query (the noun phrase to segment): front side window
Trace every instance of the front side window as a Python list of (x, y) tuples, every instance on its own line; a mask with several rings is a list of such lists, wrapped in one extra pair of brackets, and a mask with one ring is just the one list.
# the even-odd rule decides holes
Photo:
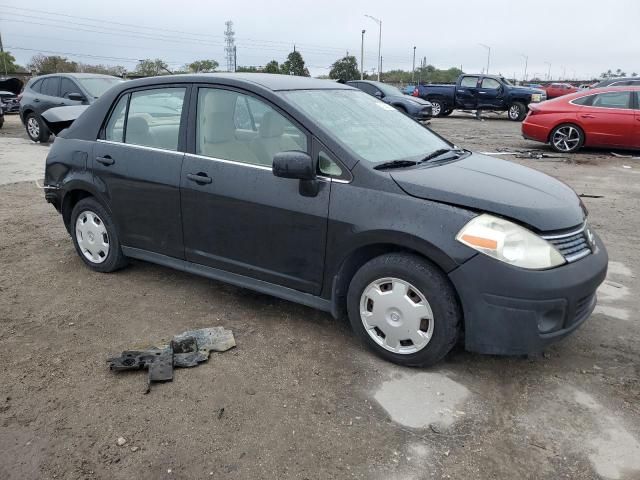
[(60, 97), (67, 98), (70, 93), (81, 93), (79, 87), (71, 80), (65, 77), (61, 78), (60, 91)]
[(273, 156), (280, 152), (294, 150), (307, 151), (307, 136), (285, 117), (267, 104), (253, 97), (234, 91), (209, 88), (200, 88), (198, 93), (196, 139), (196, 153), (204, 156), (270, 167), (273, 163)]
[(461, 87), (472, 88), (476, 87), (478, 82), (478, 77), (471, 76), (467, 76), (462, 78), (460, 85)]
[(484, 78), (481, 84), (482, 88), (491, 89), (497, 89), (500, 87), (500, 83), (496, 80), (491, 78)]
[(360, 91), (359, 90), (302, 90), (284, 92), (280, 94), (302, 111), (344, 147), (365, 161), (376, 163), (398, 160), (420, 160), (437, 149), (451, 148), (450, 144), (439, 138), (421, 125), (398, 111), (393, 107)]
[(593, 107), (610, 108), (624, 109), (629, 108), (630, 100), (630, 92), (607, 92), (609, 93), (596, 94), (592, 104)]
[(177, 151), (181, 118), (186, 88), (176, 88), (173, 87), (132, 92), (127, 117), (124, 139), (124, 143)]

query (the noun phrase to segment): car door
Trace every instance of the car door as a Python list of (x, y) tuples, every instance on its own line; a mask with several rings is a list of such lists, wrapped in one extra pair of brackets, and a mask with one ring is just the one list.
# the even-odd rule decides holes
[(496, 79), (486, 77), (482, 79), (480, 86), (478, 89), (478, 101), (477, 108), (499, 108), (504, 105), (502, 85)]
[(189, 88), (183, 85), (163, 85), (158, 88), (133, 90), (125, 93), (117, 100), (94, 148), (93, 157), (93, 175), (98, 187), (108, 199), (123, 246), (159, 253), (170, 257), (183, 258), (184, 254), (180, 202), (180, 174), (184, 157), (184, 132)]
[[(301, 181), (276, 177), (272, 173), (273, 156), (280, 151), (299, 150), (311, 153), (309, 133), (272, 105), (243, 91), (200, 86), (192, 97), (190, 120), (190, 146), (182, 170), (181, 193), (185, 256), (188, 261), (255, 278), (313, 294), (319, 294), (322, 282), (330, 188), (330, 180), (319, 179), (317, 196), (305, 196), (301, 191)], [(236, 132), (235, 109), (244, 103), (238, 98), (246, 98), (255, 126), (255, 137), (248, 142)], [(253, 111), (262, 111), (259, 119)]]
[(618, 90), (594, 95), (590, 105), (580, 107), (578, 118), (584, 128), (588, 145), (597, 146), (632, 147), (634, 143), (633, 136), (637, 122), (635, 118), (636, 112), (632, 107), (631, 91)]
[(76, 83), (72, 79), (65, 77), (61, 77), (60, 84), (60, 91), (59, 96), (63, 105), (67, 106), (80, 105), (86, 103), (86, 99), (84, 100), (71, 100), (68, 95), (75, 94), (85, 96), (81, 93), (82, 91)]
[(456, 105), (466, 109), (476, 109), (478, 102), (478, 88), (479, 76), (464, 76), (461, 80), (455, 91)]
[(43, 79), (40, 89), (40, 94), (35, 97), (34, 101), (37, 110), (40, 114), (49, 109), (54, 107), (61, 106), (62, 103), (59, 97), (60, 77), (58, 76), (54, 76), (50, 77), (47, 77)]

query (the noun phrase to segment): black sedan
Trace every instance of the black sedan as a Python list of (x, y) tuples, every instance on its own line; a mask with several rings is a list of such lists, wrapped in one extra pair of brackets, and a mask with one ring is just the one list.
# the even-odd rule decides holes
[(369, 347), (384, 358), (405, 365), (430, 365), (442, 359), (462, 336), (468, 350), (496, 354), (536, 353), (573, 331), (587, 319), (596, 305), (596, 290), (605, 277), (608, 259), (604, 245), (587, 223), (587, 213), (579, 197), (565, 184), (524, 166), (462, 150), (372, 96), (344, 84), (301, 77), (264, 74), (207, 74), (152, 77), (120, 84), (108, 91), (56, 138), (45, 163), (45, 198), (59, 211), (80, 258), (93, 271), (110, 272), (123, 267), (131, 257), (237, 285), (330, 312), (335, 317), (347, 315), (354, 330)]
[(346, 84), (355, 87), (377, 98), (418, 121), (429, 120), (432, 116), (432, 104), (428, 101), (417, 97), (413, 97), (403, 94), (401, 90), (396, 87), (381, 82), (362, 80), (350, 81)]

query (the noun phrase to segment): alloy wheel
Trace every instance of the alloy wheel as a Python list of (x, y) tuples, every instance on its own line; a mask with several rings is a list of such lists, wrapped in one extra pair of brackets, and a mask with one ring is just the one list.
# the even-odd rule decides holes
[(368, 285), (363, 291), (360, 301), (360, 317), (366, 331), (373, 341), (386, 350), (398, 354), (410, 354), (418, 352), (427, 346), (433, 336), (434, 320), (432, 309), (424, 294), (413, 285), (401, 279), (389, 277), (376, 280)]
[(436, 117), (436, 116), (440, 115), (441, 111), (442, 108), (440, 103), (438, 102), (432, 102), (432, 116)]
[(33, 138), (38, 138), (40, 134), (40, 127), (38, 122), (36, 118), (32, 116), (28, 119), (27, 124), (27, 128), (29, 135)]
[(520, 111), (520, 107), (517, 105), (512, 105), (509, 109), (508, 113), (510, 118), (510, 119), (515, 120), (519, 118), (521, 112)]
[(91, 262), (97, 264), (104, 262), (109, 254), (110, 245), (107, 230), (101, 218), (94, 212), (87, 210), (80, 213), (76, 221), (75, 229), (77, 243), (84, 257)]
[(581, 139), (580, 132), (574, 126), (565, 126), (557, 129), (553, 134), (552, 141), (554, 147), (561, 151), (568, 152), (575, 150), (579, 146)]

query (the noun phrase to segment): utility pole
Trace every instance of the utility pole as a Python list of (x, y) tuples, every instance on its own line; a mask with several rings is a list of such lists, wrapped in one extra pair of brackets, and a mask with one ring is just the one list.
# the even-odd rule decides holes
[(525, 66), (524, 70), (523, 81), (525, 81), (526, 83), (527, 77), (528, 58), (528, 56), (527, 55), (521, 54), (521, 58), (522, 56), (525, 60)]
[(379, 34), (378, 57), (378, 74), (377, 78), (379, 82), (380, 80), (380, 76), (382, 68), (381, 44), (381, 42), (382, 20), (377, 18), (370, 15), (364, 15), (377, 23), (379, 27)]
[(0, 32), (0, 55), (2, 55), (3, 61), (4, 73), (6, 77), (8, 74), (6, 60), (6, 56), (4, 55), (4, 51), (1, 34)]
[(546, 66), (547, 64), (548, 66), (547, 79), (548, 81), (551, 80), (551, 68), (552, 64), (549, 62), (544, 62)]
[(487, 64), (485, 73), (488, 74), (489, 74), (490, 62), (491, 50), (490, 46), (480, 43), (479, 45), (487, 49), (488, 52), (487, 57)]
[(412, 73), (412, 84), (415, 80), (415, 62), (416, 50), (416, 46), (413, 46), (413, 54)]
[(233, 68), (234, 74), (237, 70), (237, 48), (234, 44), (233, 50), (234, 60), (234, 70)]
[(365, 29), (362, 29), (361, 34), (361, 57), (360, 61), (361, 79), (362, 81), (364, 78), (364, 69), (363, 65), (364, 47), (364, 35), (366, 31)]

